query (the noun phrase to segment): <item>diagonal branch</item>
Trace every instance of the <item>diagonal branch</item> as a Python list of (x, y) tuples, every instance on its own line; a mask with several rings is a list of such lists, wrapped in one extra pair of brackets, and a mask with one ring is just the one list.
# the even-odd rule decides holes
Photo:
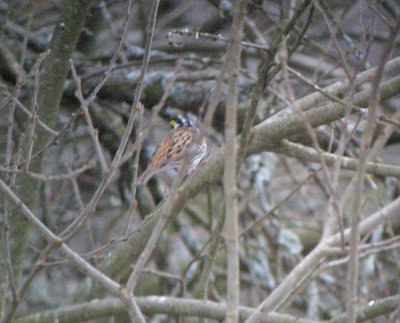
[[(311, 0), (306, 0), (297, 6), (292, 17), (288, 23), (276, 37), (271, 45), (271, 50), (267, 53), (267, 57), (264, 62), (259, 68), (258, 74), (258, 78), (252, 97), (251, 103), (245, 118), (241, 135), (240, 144), (241, 149), (240, 156), (245, 155), (247, 147), (251, 138), (251, 128), (254, 122), (258, 106), (266, 88), (273, 77), (280, 70), (280, 66), (276, 66), (276, 69), (270, 71), (275, 64), (275, 56), (279, 48), (279, 44), (285, 36), (287, 36), (294, 26), (296, 22), (310, 4)], [(313, 10), (311, 10), (306, 26), (308, 26), (311, 21)], [(295, 45), (295, 46), (300, 44), (300, 40), (298, 40)]]
[[(257, 309), (249, 318), (245, 323), (252, 323), (257, 322), (258, 318), (268, 312), (273, 311), (290, 290), (294, 288), (302, 278), (308, 275), (309, 271), (317, 266), (325, 259), (326, 255), (324, 251), (327, 247), (336, 247), (340, 246), (342, 239), (341, 233), (338, 233), (322, 241), (300, 262), (271, 294), (261, 303)], [(368, 233), (390, 217), (395, 216), (400, 210), (400, 197), (399, 197), (377, 212), (371, 215), (360, 223), (359, 228), (360, 235)], [(344, 232), (344, 238), (345, 242), (348, 242), (350, 238), (351, 230), (347, 228)]]
[(132, 317), (139, 322), (145, 322), (134, 301), (133, 297), (117, 283), (102, 273), (85, 260), (79, 255), (67, 246), (65, 242), (59, 237), (50, 231), (33, 213), (9, 187), (0, 178), (0, 189), (9, 200), (14, 203), (26, 218), (31, 225), (47, 240), (47, 242), (56, 248), (66, 257), (75, 264), (80, 271), (92, 278), (124, 303)]
[(360, 154), (358, 167), (354, 177), (354, 198), (352, 202), (351, 228), (350, 249), (350, 256), (348, 270), (348, 282), (346, 308), (348, 313), (348, 319), (349, 323), (356, 322), (357, 295), (358, 285), (359, 258), (358, 248), (360, 236), (359, 233), (359, 222), (361, 217), (362, 201), (362, 193), (369, 154), (370, 149), (377, 122), (377, 114), (380, 96), (380, 85), (383, 78), (384, 67), (391, 53), (394, 46), (394, 42), (400, 27), (400, 12), (394, 27), (389, 34), (388, 40), (375, 75), (371, 84), (370, 104), (368, 108), (366, 127), (363, 132), (360, 145)]
[[(263, 151), (273, 151), (280, 145), (281, 140), (304, 130), (304, 123), (300, 117), (296, 114), (283, 111), (266, 120), (260, 124), (252, 128), (254, 135), (248, 147), (247, 156), (256, 153)], [(103, 271), (108, 273), (113, 276), (119, 273), (121, 268), (129, 265), (130, 259), (134, 259), (139, 255), (153, 228), (162, 208), (162, 204), (157, 207), (155, 211), (147, 216), (147, 221), (136, 234), (134, 234), (130, 240), (116, 248), (109, 260), (100, 265)], [(199, 169), (190, 179), (185, 187), (176, 199), (171, 211), (172, 214), (178, 214), (188, 200), (194, 196), (208, 183), (212, 183), (217, 181), (221, 178), (224, 162), (224, 146), (213, 154), (204, 166)], [(338, 104), (330, 104), (311, 110), (304, 112), (313, 127), (317, 127), (324, 124), (338, 120), (344, 116), (346, 108)], [(381, 100), (385, 100), (400, 94), (400, 77), (396, 77), (382, 84), (381, 93)], [(361, 107), (368, 107), (369, 92), (366, 90), (355, 95), (354, 104)], [(109, 265), (115, 261), (120, 265), (116, 267)]]

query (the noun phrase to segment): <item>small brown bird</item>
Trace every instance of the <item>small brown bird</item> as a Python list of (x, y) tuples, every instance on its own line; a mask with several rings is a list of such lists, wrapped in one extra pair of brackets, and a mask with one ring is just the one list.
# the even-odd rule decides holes
[(197, 138), (195, 137), (200, 136), (199, 129), (195, 127), (189, 119), (183, 116), (179, 115), (172, 119), (170, 123), (173, 129), (169, 132), (163, 140), (157, 147), (151, 158), (146, 170), (144, 172), (140, 177), (138, 181), (139, 185), (145, 185), (152, 176), (156, 173), (165, 170), (173, 169), (177, 170), (185, 158), (186, 154), (189, 165), (186, 173), (187, 175), (194, 171), (204, 158), (207, 152), (207, 143), (205, 137)]

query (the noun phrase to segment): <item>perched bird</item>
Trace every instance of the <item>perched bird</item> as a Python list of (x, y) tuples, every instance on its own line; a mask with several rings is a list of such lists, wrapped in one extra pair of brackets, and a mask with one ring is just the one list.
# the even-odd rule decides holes
[(205, 157), (207, 152), (207, 145), (206, 138), (200, 135), (199, 130), (188, 118), (178, 115), (171, 120), (170, 124), (173, 129), (169, 132), (160, 144), (156, 148), (146, 169), (139, 179), (139, 185), (145, 185), (152, 176), (157, 172), (172, 169), (177, 170), (183, 161), (187, 158), (188, 166), (187, 175), (194, 171)]

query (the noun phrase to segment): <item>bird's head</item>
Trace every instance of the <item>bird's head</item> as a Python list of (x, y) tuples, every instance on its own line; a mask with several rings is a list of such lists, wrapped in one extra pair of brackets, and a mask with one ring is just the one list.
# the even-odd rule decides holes
[(177, 115), (172, 118), (170, 122), (171, 127), (174, 129), (181, 127), (192, 127), (193, 125), (189, 118), (188, 118), (185, 116), (181, 115)]

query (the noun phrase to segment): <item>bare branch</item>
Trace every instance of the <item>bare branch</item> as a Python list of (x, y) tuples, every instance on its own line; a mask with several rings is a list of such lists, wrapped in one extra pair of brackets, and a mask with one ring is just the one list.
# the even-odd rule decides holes
[(352, 205), (351, 226), (350, 253), (350, 257), (348, 269), (348, 284), (346, 306), (348, 314), (348, 319), (349, 323), (356, 322), (357, 297), (359, 263), (358, 259), (359, 229), (359, 224), (361, 217), (361, 202), (363, 188), (369, 153), (376, 124), (378, 110), (380, 91), (380, 85), (383, 77), (384, 67), (391, 54), (396, 36), (400, 27), (400, 11), (398, 15), (395, 28), (391, 30), (386, 48), (384, 50), (374, 78), (372, 84), (370, 99), (370, 103), (368, 110), (367, 123), (362, 136), (361, 143), (361, 148), (358, 167), (354, 179), (354, 197)]
[(247, 1), (238, 0), (234, 2), (233, 13), (233, 24), (231, 34), (231, 40), (229, 44), (226, 57), (228, 74), (228, 96), (226, 104), (224, 130), (225, 128), (224, 165), (224, 176), (225, 220), (226, 235), (225, 237), (227, 249), (227, 303), (226, 322), (233, 323), (239, 322), (240, 270), (239, 263), (238, 223), (239, 219), (237, 189), (238, 148), (236, 140), (237, 133), (237, 120), (238, 98), (239, 90), (238, 81), (241, 59), (241, 45), (243, 34), (243, 29), (245, 17), (247, 13)]

